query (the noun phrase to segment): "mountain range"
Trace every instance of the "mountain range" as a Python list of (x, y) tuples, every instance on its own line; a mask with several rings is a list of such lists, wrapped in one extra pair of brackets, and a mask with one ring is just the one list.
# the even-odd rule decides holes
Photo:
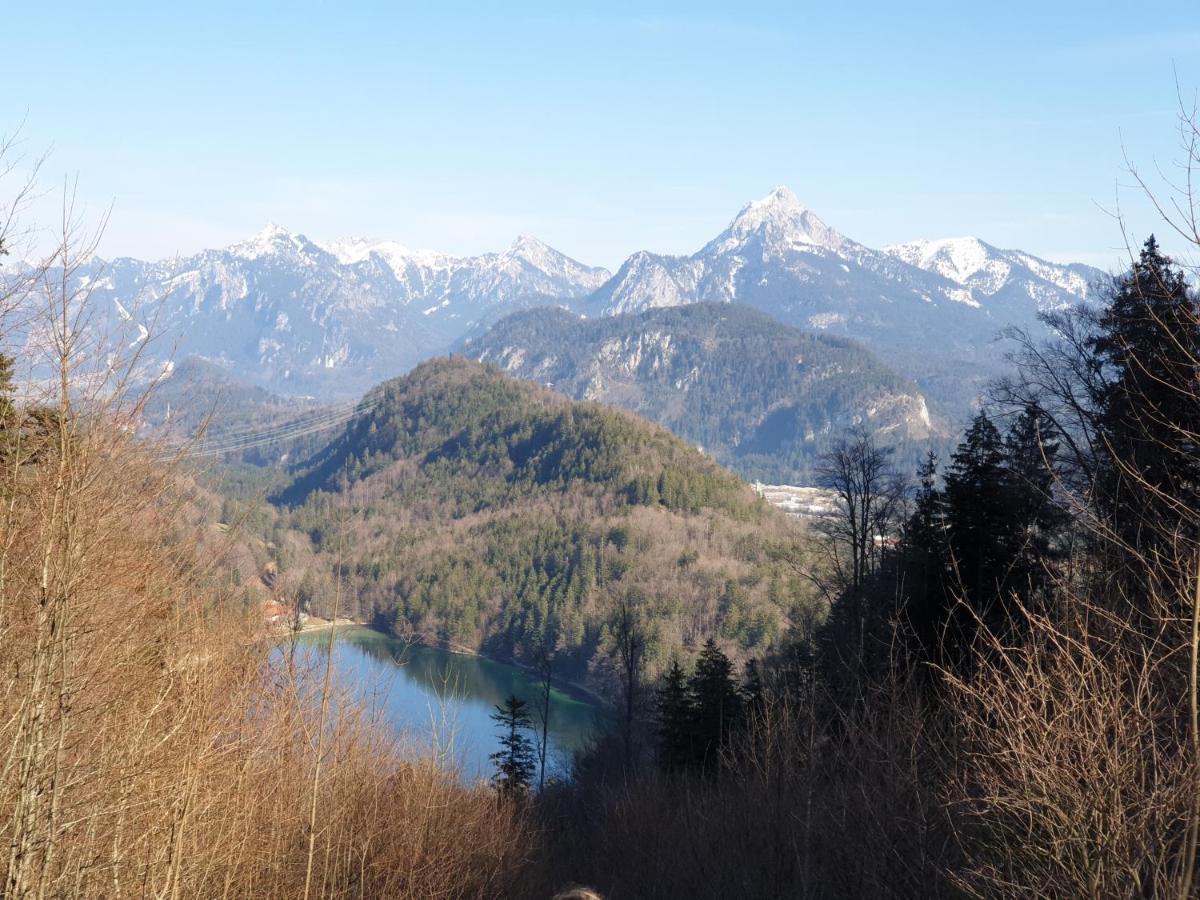
[(532, 238), (520, 237), (504, 252), (462, 258), (428, 251), (409, 251), (394, 242), (350, 240), (321, 245), (271, 224), (248, 240), (180, 259), (146, 262), (130, 258), (91, 261), (78, 276), (91, 295), (119, 319), (136, 318), (155, 338), (146, 362), (197, 355), (225, 368), (235, 377), (281, 394), (312, 395), (325, 400), (351, 397), (441, 351), (464, 334), (511, 310), (585, 296), (605, 280), (607, 271), (583, 266)]
[(862, 341), (889, 365), (916, 381), (931, 401), (957, 414), (968, 406), (1001, 357), (994, 338), (1006, 326), (1036, 327), (1038, 312), (1079, 302), (1103, 276), (1088, 266), (1055, 264), (1021, 251), (1002, 250), (974, 238), (906, 243), (877, 250), (846, 237), (803, 206), (787, 188), (780, 188), (741, 209), (726, 229), (689, 257), (636, 252), (614, 273), (578, 262), (531, 237), (518, 237), (507, 250), (470, 257), (407, 248), (390, 240), (349, 239), (320, 243), (272, 225), (248, 240), (171, 261), (94, 260), (80, 272), (81, 281), (122, 319), (134, 319), (161, 337), (146, 357), (149, 362), (193, 354), (223, 366), (236, 377), (279, 393), (333, 399), (350, 397), (471, 336), (477, 337), (504, 315), (536, 306), (556, 305), (593, 318), (701, 302), (732, 302), (754, 307), (788, 325)]

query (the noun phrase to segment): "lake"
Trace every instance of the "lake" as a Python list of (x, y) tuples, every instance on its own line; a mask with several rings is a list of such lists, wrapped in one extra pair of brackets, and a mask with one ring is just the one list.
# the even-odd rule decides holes
[[(363, 626), (345, 626), (337, 629), (334, 651), (335, 672), (339, 688), (352, 692), (397, 729), (431, 750), (449, 746), (466, 779), (491, 777), (492, 766), (488, 755), (498, 750), (498, 727), (489, 717), (510, 693), (526, 701), (532, 711), (541, 704), (541, 686), (533, 673), (501, 662), (407, 643)], [(585, 744), (605, 713), (581, 694), (555, 687), (551, 693), (547, 775), (566, 776), (572, 753)], [(317, 631), (302, 635), (300, 641), (311, 660), (322, 659), (328, 642), (328, 632)]]

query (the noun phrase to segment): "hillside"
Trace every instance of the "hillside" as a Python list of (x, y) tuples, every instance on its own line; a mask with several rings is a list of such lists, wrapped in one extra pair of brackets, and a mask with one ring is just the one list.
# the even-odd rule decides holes
[[(454, 358), (431, 361), (373, 391), (370, 409), (347, 425), (343, 433), (296, 471), (293, 481), (274, 498), (279, 516), (271, 528), (305, 534), (330, 570), (343, 573), (344, 609), (405, 635), (527, 660), (544, 644), (555, 648), (564, 671), (601, 688), (608, 684), (609, 620), (615, 603), (627, 599), (638, 609), (652, 642), (648, 654), (653, 671), (679, 646), (694, 646), (710, 634), (719, 634), (744, 652), (763, 652), (807, 606), (808, 594), (798, 577), (773, 560), (770, 548), (800, 540), (797, 526), (762, 502), (740, 480), (657, 425), (597, 404), (577, 402), (477, 363)], [(329, 601), (329, 582), (307, 593), (318, 605)]]
[(906, 447), (937, 435), (939, 428), (917, 386), (884, 366), (869, 350), (849, 340), (810, 333), (784, 326), (765, 314), (739, 304), (698, 304), (587, 320), (563, 310), (542, 308), (513, 314), (461, 349), (472, 359), (494, 363), (509, 374), (548, 385), (577, 400), (595, 400), (627, 409), (660, 423), (744, 477), (769, 482), (809, 483), (813, 462), (846, 427), (861, 423), (886, 442)]
[(152, 389), (142, 411), (142, 434), (162, 443), (166, 450), (182, 452), (189, 456), (257, 466), (274, 465), (310, 455), (352, 414), (356, 404), (323, 405), (311, 398), (282, 396), (236, 378), (223, 367), (195, 356), (185, 358)]

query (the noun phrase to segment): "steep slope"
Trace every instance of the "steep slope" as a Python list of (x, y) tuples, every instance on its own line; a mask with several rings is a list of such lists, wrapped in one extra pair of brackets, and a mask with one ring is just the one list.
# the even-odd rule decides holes
[(149, 263), (127, 258), (93, 262), (81, 275), (81, 282), (121, 320), (133, 317), (157, 337), (146, 360), (192, 354), (220, 363), (235, 377), (280, 393), (317, 395), (326, 399), (353, 397), (380, 380), (404, 372), (420, 360), (444, 349), (468, 329), (505, 313), (554, 298), (573, 298), (592, 291), (609, 273), (581, 265), (530, 237), (519, 237), (507, 251), (472, 257), (406, 251), (393, 243), (358, 240), (335, 242), (325, 247), (273, 225), (248, 240), (183, 259)]
[(756, 497), (744, 483), (662, 428), (624, 412), (571, 401), (537, 385), (509, 378), (491, 367), (453, 358), (432, 361), (372, 392), (371, 408), (298, 471), (293, 482), (276, 497), (282, 521), (295, 532), (311, 536), (322, 557), (343, 573), (350, 611), (421, 639), (528, 659), (544, 646), (555, 648), (563, 671), (605, 685), (610, 613), (621, 600), (636, 605), (648, 632), (652, 670), (679, 644), (693, 645), (714, 633), (742, 652), (767, 648), (808, 601), (806, 588), (767, 551), (768, 545), (797, 541), (796, 526)]
[[(689, 257), (667, 257), (644, 252), (632, 255), (606, 284), (575, 308), (593, 317), (705, 301), (736, 302), (757, 308), (785, 323), (859, 339), (926, 388), (934, 388), (955, 416), (969, 406), (980, 383), (1003, 358), (993, 340), (1007, 326), (1036, 327), (1038, 311), (1080, 301), (1101, 273), (1083, 266), (1057, 266), (1014, 251), (1005, 260), (1015, 274), (1017, 262), (1030, 277), (993, 281), (960, 278), (953, 267), (924, 264), (920, 250), (894, 248), (892, 252), (871, 249), (839, 233), (802, 206), (790, 190), (782, 187), (743, 208), (724, 232)], [(938, 377), (953, 372), (952, 382)]]
[(1002, 250), (974, 237), (918, 241), (885, 247), (883, 251), (925, 271), (936, 273), (964, 287), (986, 304), (994, 317), (1004, 319), (1021, 318), (1031, 307), (1038, 311), (1053, 311), (1089, 297), (1103, 276), (1097, 269), (1080, 264), (1055, 264), (1019, 250)]
[(746, 477), (770, 482), (807, 483), (814, 460), (848, 426), (862, 424), (889, 442), (902, 444), (923, 441), (937, 433), (924, 398), (912, 382), (887, 369), (866, 348), (849, 341), (783, 326), (762, 312), (740, 305), (709, 303), (625, 314), (586, 320), (561, 309), (535, 309), (511, 315), (495, 325), (484, 337), (466, 342), (461, 351), (472, 359), (493, 363), (511, 375), (546, 384), (578, 400), (594, 400), (620, 406), (658, 422)]

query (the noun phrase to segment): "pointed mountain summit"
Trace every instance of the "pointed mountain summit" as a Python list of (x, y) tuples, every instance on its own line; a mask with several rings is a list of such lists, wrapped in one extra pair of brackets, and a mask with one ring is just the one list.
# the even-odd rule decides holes
[(519, 234), (513, 241), (507, 252), (514, 255), (535, 257), (551, 253), (562, 255), (537, 238), (527, 234)]
[(876, 250), (846, 237), (800, 203), (792, 190), (781, 187), (743, 207), (723, 232), (691, 256), (679, 257), (642, 252), (632, 254), (611, 279), (579, 307), (592, 318), (700, 302), (737, 302), (757, 308), (783, 323), (861, 340), (934, 396), (947, 396), (952, 416), (969, 408), (1003, 356), (994, 340), (1004, 327), (1040, 328), (1038, 313), (1078, 302), (1100, 274), (1085, 266), (1060, 266), (1017, 251), (1001, 251), (975, 238)]
[(247, 259), (253, 259), (283, 252), (294, 252), (307, 246), (314, 247), (303, 235), (295, 234), (271, 221), (251, 237), (231, 245), (226, 249), (231, 254)]
[[(1101, 273), (1084, 266), (1061, 266), (1019, 251), (1002, 250), (973, 238), (905, 244), (878, 251), (847, 237), (803, 205), (790, 189), (781, 186), (742, 207), (715, 237), (689, 256), (636, 252), (614, 274), (581, 263), (525, 233), (505, 249), (468, 257), (412, 248), (396, 241), (354, 238), (318, 243), (274, 223), (230, 246), (158, 263), (124, 258), (82, 272), (118, 319), (136, 298), (162, 301), (156, 328), (180, 357), (193, 354), (218, 362), (232, 375), (278, 393), (344, 397), (446, 350), (512, 312), (535, 306), (558, 306), (592, 317), (705, 302), (736, 302), (753, 307), (786, 324), (861, 340), (935, 399), (940, 384), (960, 393), (990, 374), (986, 367), (1002, 359), (994, 335), (1007, 326), (1038, 327), (1038, 312), (1078, 301)], [(147, 366), (165, 363), (166, 356), (147, 360)]]
[(507, 251), (500, 255), (502, 260), (517, 260), (530, 267), (536, 275), (574, 285), (584, 286), (586, 291), (572, 291), (567, 297), (576, 297), (600, 286), (611, 276), (607, 269), (583, 264), (530, 235), (523, 234), (517, 236)]
[(845, 237), (827, 225), (813, 212), (802, 205), (794, 193), (785, 186), (779, 186), (765, 197), (744, 206), (725, 231), (701, 250), (697, 255), (708, 256), (724, 253), (746, 246), (747, 242), (756, 239), (764, 252), (781, 254), (793, 246), (819, 247), (836, 251), (846, 243)]
[[(403, 373), (422, 359), (448, 349), (462, 335), (508, 313), (534, 305), (567, 302), (591, 293), (610, 276), (606, 270), (584, 266), (531, 237), (520, 237), (509, 250), (466, 257), (409, 248), (395, 241), (355, 238), (316, 243), (273, 222), (250, 237), (219, 250), (205, 250), (190, 257), (157, 262), (121, 259), (99, 274), (99, 266), (79, 276), (95, 279), (94, 292), (105, 297), (115, 317), (128, 316), (134, 299), (162, 300), (156, 327), (171, 339), (162, 342), (167, 354), (194, 355), (220, 364), (234, 377), (281, 394), (314, 395), (328, 400), (355, 394), (378, 381)], [(147, 361), (147, 365), (166, 362), (167, 357)]]

